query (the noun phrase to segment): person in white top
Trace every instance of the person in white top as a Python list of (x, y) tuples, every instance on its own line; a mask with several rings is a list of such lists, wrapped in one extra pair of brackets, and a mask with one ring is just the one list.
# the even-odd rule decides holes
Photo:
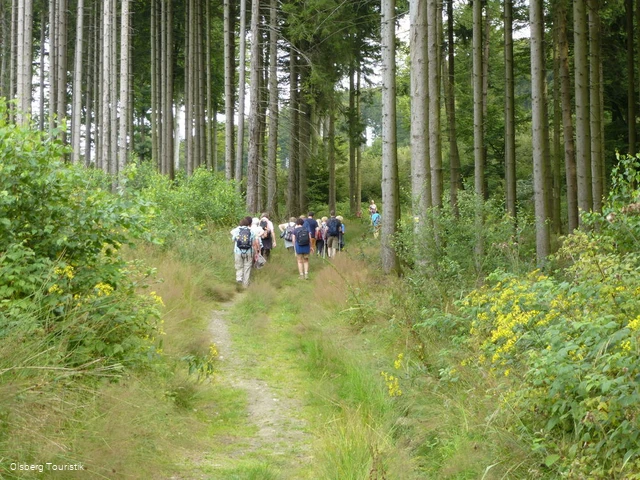
[(280, 236), (284, 239), (285, 247), (288, 250), (293, 251), (294, 243), (293, 245), (293, 240), (291, 236), (296, 225), (297, 217), (290, 217), (289, 221), (279, 225), (279, 230), (282, 232)]

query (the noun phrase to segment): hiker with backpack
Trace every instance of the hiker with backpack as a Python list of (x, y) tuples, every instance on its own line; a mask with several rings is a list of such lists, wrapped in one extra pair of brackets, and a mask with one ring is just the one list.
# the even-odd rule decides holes
[(304, 225), (305, 221), (300, 217), (296, 222), (296, 226), (294, 231), (293, 238), (299, 274), (299, 279), (308, 279), (309, 263), (309, 254), (311, 250), (311, 236), (306, 226)]
[(330, 217), (327, 223), (327, 227), (326, 240), (328, 256), (330, 258), (334, 258), (339, 247), (340, 237), (342, 229), (342, 225), (339, 219), (335, 215), (335, 211), (332, 210), (330, 213)]
[(271, 250), (276, 247), (276, 241), (274, 229), (273, 224), (269, 218), (269, 214), (265, 211), (261, 216), (260, 221), (260, 225), (267, 234), (262, 238), (262, 248), (261, 253), (266, 260), (269, 259)]
[(239, 226), (230, 231), (234, 244), (234, 259), (236, 274), (236, 282), (238, 288), (248, 288), (250, 281), (251, 267), (256, 256), (259, 252), (259, 243), (255, 235), (251, 230), (252, 218), (248, 216), (239, 221)]
[(288, 250), (293, 250), (294, 246), (293, 241), (293, 232), (296, 226), (296, 221), (297, 221), (296, 217), (290, 217), (289, 221), (279, 225), (278, 227), (281, 233), (280, 237), (284, 239), (285, 248)]
[(316, 251), (316, 240), (315, 236), (316, 230), (318, 226), (318, 222), (314, 218), (314, 212), (309, 212), (307, 217), (304, 221), (304, 225), (307, 229), (310, 235), (311, 248), (310, 252), (313, 253)]
[(339, 251), (343, 251), (345, 244), (345, 239), (344, 241), (346, 229), (344, 221), (342, 216), (338, 216), (336, 217), (340, 222), (340, 228), (338, 237), (339, 239), (338, 243), (338, 247)]
[(326, 255), (326, 242), (327, 220), (327, 216), (322, 217), (321, 221), (318, 226), (315, 236), (316, 240), (316, 254), (321, 256), (324, 258)]
[(377, 210), (372, 214), (371, 219), (371, 223), (373, 228), (373, 232), (374, 238), (378, 238), (381, 226), (381, 217)]

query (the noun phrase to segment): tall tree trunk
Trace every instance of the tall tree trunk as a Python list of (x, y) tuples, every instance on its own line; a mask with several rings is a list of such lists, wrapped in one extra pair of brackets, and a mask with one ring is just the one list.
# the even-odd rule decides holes
[[(625, 0), (627, 39), (627, 61), (628, 83), (628, 111), (627, 115), (628, 121), (628, 132), (629, 154), (634, 156), (636, 152), (636, 107), (635, 84), (635, 69), (634, 40), (634, 17), (633, 0)], [(592, 14), (597, 17), (599, 15), (597, 11)], [(597, 8), (599, 5), (595, 5), (591, 8)], [(592, 13), (590, 8), (590, 19)], [(594, 3), (600, 3), (590, 0)], [(594, 204), (596, 200), (594, 195)]]
[(158, 59), (159, 41), (157, 14), (158, 9), (157, 5), (159, 0), (151, 0), (150, 29), (151, 36), (150, 40), (151, 46), (151, 52), (150, 65), (151, 69), (150, 76), (151, 102), (151, 155), (152, 159), (156, 164), (158, 171), (162, 172), (161, 163), (159, 157), (159, 139), (158, 130), (159, 110), (158, 106), (159, 100), (159, 90), (158, 73), (160, 66)]
[[(310, 106), (305, 94), (300, 93), (298, 99), (299, 120), (298, 161), (298, 186), (297, 190), (298, 200), (298, 210), (300, 214), (306, 213), (307, 207), (307, 167), (310, 149)], [(307, 85), (311, 68), (308, 64), (300, 68), (300, 82), (299, 89), (302, 93)]]
[(234, 86), (235, 58), (234, 47), (235, 43), (234, 38), (234, 29), (233, 0), (224, 0), (224, 58), (225, 80), (225, 176), (227, 180), (233, 179), (234, 165), (234, 105), (235, 101)]
[(110, 105), (112, 101), (111, 94), (111, 89), (108, 82), (112, 82), (111, 63), (111, 48), (112, 50), (110, 31), (111, 33), (111, 21), (112, 21), (110, 4), (111, 0), (105, 0), (103, 4), (102, 23), (102, 37), (103, 41), (102, 52), (102, 59), (101, 63), (102, 67), (102, 115), (100, 136), (102, 148), (101, 157), (102, 166), (105, 171), (109, 171), (110, 161), (110, 140), (111, 114)]
[[(56, 29), (58, 41), (57, 46), (57, 78), (56, 83), (58, 92), (56, 96), (57, 102), (57, 124), (60, 125), (66, 117), (67, 97), (67, 64), (68, 50), (67, 46), (68, 28), (68, 18), (67, 14), (68, 4), (68, 0), (59, 0), (59, 5), (56, 11), (58, 18), (58, 24)], [(66, 141), (66, 132), (61, 131), (60, 136), (63, 141)]]
[(111, 37), (110, 41), (112, 46), (110, 59), (111, 65), (111, 73), (112, 77), (109, 81), (111, 91), (110, 96), (112, 100), (110, 106), (111, 110), (110, 143), (110, 173), (116, 175), (118, 172), (117, 153), (118, 131), (117, 103), (118, 93), (118, 74), (117, 21), (117, 0), (111, 0), (111, 15), (112, 19), (110, 35)]
[(442, 207), (443, 185), (442, 154), (441, 143), (441, 116), (440, 93), (440, 75), (441, 71), (440, 52), (441, 44), (437, 18), (441, 16), (440, 4), (438, 0), (427, 0), (427, 18), (428, 88), (428, 99), (429, 105), (428, 109), (429, 123), (428, 129), (429, 139), (429, 155), (430, 159), (432, 204), (436, 207)]
[[(58, 9), (57, 0), (49, 0), (48, 24), (49, 28), (48, 51), (48, 67), (49, 89), (48, 120), (50, 129), (53, 129), (56, 123), (55, 117), (57, 105), (57, 95), (58, 91), (57, 84), (57, 64), (58, 60), (57, 53), (58, 40), (57, 10)], [(96, 49), (96, 54), (100, 50)]]
[(476, 270), (480, 272), (484, 255), (483, 216), (483, 204), (485, 196), (484, 180), (485, 159), (484, 136), (483, 80), (482, 17), (482, 2), (476, 1), (473, 4), (473, 80), (474, 114), (474, 180), (476, 208), (475, 217), (476, 240), (475, 249), (475, 256)]
[(267, 177), (267, 201), (266, 210), (273, 216), (270, 218), (277, 218), (277, 175), (278, 121), (279, 110), (278, 99), (277, 56), (277, 0), (270, 0), (269, 37), (269, 106), (268, 129), (269, 133), (268, 148)]
[(17, 69), (18, 75), (17, 88), (18, 110), (16, 119), (18, 123), (25, 124), (29, 121), (29, 117), (31, 113), (32, 87), (32, 55), (33, 4), (32, 0), (19, 0), (18, 23), (18, 48)]
[[(0, 97), (4, 98), (8, 98), (8, 60), (11, 55), (11, 35), (10, 30), (7, 26), (7, 16), (6, 1), (0, 1)], [(42, 46), (41, 51), (42, 57), (44, 57), (44, 49)], [(42, 24), (44, 27), (45, 23), (43, 20)], [(42, 28), (42, 32), (45, 32), (44, 28)], [(41, 41), (41, 46), (45, 43)], [(42, 11), (45, 12), (44, 8)]]
[(259, 0), (252, 0), (251, 5), (251, 34), (250, 57), (250, 96), (249, 129), (246, 205), (249, 212), (257, 213), (259, 201), (258, 193), (260, 153), (260, 148), (261, 144), (260, 135), (259, 103), (260, 99), (260, 43), (259, 20), (260, 16), (259, 5)]
[(129, 112), (132, 107), (129, 104), (129, 6), (129, 0), (121, 0), (121, 22), (120, 45), (120, 69), (119, 116), (119, 136), (118, 169), (119, 173), (123, 172), (127, 162), (128, 150), (128, 137), (127, 139), (129, 116)]
[[(599, 11), (602, 3), (598, 0), (588, 0), (590, 49), (589, 61), (590, 71), (590, 121), (591, 143), (591, 166), (592, 178), (591, 185), (594, 211), (598, 212), (602, 211), (603, 191), (602, 178), (600, 174), (604, 160), (604, 151), (601, 125), (604, 121), (603, 108), (601, 101), (601, 91), (603, 87), (600, 80), (602, 67), (601, 52), (601, 24)], [(631, 103), (635, 103), (633, 91), (632, 73), (629, 83), (631, 87), (630, 93)], [(629, 43), (633, 50), (633, 40)], [(630, 64), (632, 72), (634, 64)]]
[(96, 114), (95, 89), (95, 55), (92, 53), (96, 50), (97, 26), (97, 7), (94, 3), (90, 10), (89, 15), (88, 42), (86, 50), (86, 80), (85, 103), (86, 108), (85, 121), (85, 140), (84, 157), (83, 161), (85, 166), (90, 167), (92, 160), (92, 149), (93, 125)]
[(333, 100), (329, 106), (328, 121), (328, 158), (329, 180), (329, 191), (328, 206), (330, 211), (335, 211), (336, 207), (336, 155), (335, 132), (335, 103)]
[(543, 45), (544, 39), (543, 10), (543, 0), (530, 0), (531, 51), (532, 103), (532, 125), (534, 196), (534, 200), (536, 223), (536, 252), (537, 262), (539, 266), (543, 265), (550, 252), (550, 240), (549, 225), (547, 221), (546, 180), (546, 171), (545, 149), (548, 142), (548, 125), (546, 117), (545, 61)]
[(353, 216), (356, 212), (355, 189), (356, 191), (356, 127), (355, 104), (355, 59), (352, 58), (349, 65), (349, 101), (348, 120), (349, 142), (349, 198), (350, 214)]
[(410, 80), (411, 92), (411, 181), (412, 203), (412, 215), (417, 220), (416, 225), (422, 225), (426, 218), (428, 208), (432, 205), (431, 184), (431, 172), (429, 163), (429, 151), (428, 118), (429, 106), (428, 100), (427, 25), (427, 10), (424, 2), (412, 1), (410, 5), (410, 38), (411, 46), (410, 50), (411, 60)]
[(513, 44), (513, 39), (512, 35), (513, 31), (513, 0), (505, 0), (504, 5), (504, 48), (505, 70), (505, 178), (506, 208), (507, 212), (514, 220), (517, 216), (516, 207), (516, 160), (515, 155), (516, 151), (515, 140), (515, 104), (514, 81)]
[[(362, 170), (361, 172), (363, 142), (362, 138), (363, 134), (359, 128), (359, 140), (357, 145), (356, 156), (356, 204), (359, 212), (362, 205), (362, 200), (361, 196), (362, 190)], [(360, 67), (357, 67), (356, 86), (357, 91), (356, 102), (356, 113), (358, 121), (360, 124), (361, 114), (361, 71)]]
[(590, 142), (589, 90), (588, 47), (588, 36), (586, 4), (585, 0), (574, 0), (573, 4), (574, 20), (574, 49), (576, 124), (576, 151), (578, 208), (586, 213), (592, 209)]
[(187, 10), (185, 16), (185, 71), (184, 75), (185, 79), (184, 99), (185, 103), (185, 122), (184, 126), (185, 148), (185, 171), (189, 177), (193, 172), (193, 153), (194, 147), (193, 130), (194, 118), (193, 113), (194, 95), (193, 86), (194, 68), (193, 70), (194, 56), (193, 46), (194, 40), (194, 24), (195, 14), (194, 9), (195, 0), (189, 0), (186, 2)]
[[(40, 26), (40, 51), (39, 74), (39, 101), (38, 124), (39, 131), (44, 131), (45, 119), (45, 76), (46, 72), (45, 63), (46, 26), (47, 12), (45, 6), (41, 9)], [(0, 85), (2, 81), (1, 79), (3, 75), (0, 72)], [(0, 96), (3, 95), (1, 86), (0, 88)], [(4, 57), (1, 62), (5, 63)], [(2, 21), (4, 27), (4, 18)]]
[(398, 258), (392, 242), (397, 229), (397, 225), (400, 217), (398, 167), (397, 154), (396, 119), (396, 75), (395, 52), (395, 0), (381, 0), (381, 37), (382, 59), (382, 204), (381, 247), (381, 260), (383, 271), (389, 273), (398, 271)]
[(569, 54), (567, 32), (567, 19), (566, 0), (559, 0), (556, 5), (555, 14), (556, 27), (558, 32), (558, 49), (560, 77), (564, 147), (565, 169), (567, 192), (568, 232), (573, 232), (578, 226), (577, 180), (576, 167), (576, 159), (573, 120), (572, 116), (571, 83), (569, 63)]
[(175, 176), (176, 164), (174, 160), (174, 142), (178, 141), (179, 137), (175, 135), (174, 126), (173, 101), (173, 91), (174, 87), (173, 80), (174, 75), (173, 38), (173, 0), (164, 0), (166, 3), (166, 21), (165, 46), (163, 54), (163, 62), (164, 66), (163, 73), (164, 94), (163, 105), (162, 122), (163, 130), (162, 134), (164, 147), (163, 150), (163, 161), (165, 173), (173, 180)]
[(84, 0), (78, 0), (77, 8), (76, 39), (74, 56), (74, 68), (72, 102), (72, 133), (71, 137), (72, 145), (72, 163), (79, 163), (80, 159), (80, 144), (81, 140), (80, 136), (81, 128), (82, 109), (83, 61), (83, 40)]
[(561, 202), (561, 165), (563, 157), (563, 153), (561, 145), (561, 111), (560, 60), (558, 52), (558, 29), (554, 24), (553, 35), (553, 93), (553, 194), (552, 221), (553, 233), (558, 235), (562, 233)]
[[(11, 99), (15, 98), (16, 91), (17, 75), (18, 39), (18, 32), (19, 28), (18, 19), (18, 0), (12, 0), (11, 7), (11, 50), (9, 74), (9, 93), (8, 98)], [(9, 117), (10, 121), (13, 121), (15, 117), (15, 108), (13, 104), (9, 104)]]
[(288, 171), (287, 200), (286, 204), (287, 216), (299, 215), (297, 201), (297, 175), (298, 155), (299, 151), (298, 147), (299, 133), (298, 76), (297, 55), (295, 47), (291, 46), (290, 51), (290, 102), (289, 106), (290, 122), (289, 154)]
[(458, 192), (462, 187), (460, 159), (457, 142), (457, 134), (455, 108), (455, 62), (454, 37), (453, 0), (447, 0), (447, 9), (448, 61), (447, 63), (448, 73), (445, 77), (446, 106), (449, 136), (450, 154), (450, 202), (455, 215), (458, 216)]
[(212, 91), (211, 87), (212, 83), (211, 62), (211, 18), (210, 6), (211, 0), (205, 0), (205, 62), (206, 84), (206, 165), (209, 170), (214, 170), (216, 169), (213, 129), (216, 114), (212, 109)]
[(243, 174), (244, 150), (245, 96), (246, 46), (246, 0), (240, 0), (240, 21), (239, 42), (238, 89), (238, 122), (236, 142), (236, 151), (235, 170), (236, 188), (239, 193)]

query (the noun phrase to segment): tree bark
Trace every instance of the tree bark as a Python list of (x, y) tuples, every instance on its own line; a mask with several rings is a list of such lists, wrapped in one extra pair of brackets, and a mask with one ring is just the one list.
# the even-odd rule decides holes
[(129, 0), (121, 0), (121, 22), (120, 45), (120, 74), (119, 111), (119, 137), (118, 146), (119, 150), (118, 155), (118, 172), (122, 173), (127, 162), (128, 150), (128, 129), (129, 113), (132, 107), (129, 103), (129, 26), (130, 22), (129, 13)]
[(567, 192), (568, 232), (572, 233), (578, 226), (577, 184), (574, 131), (572, 113), (571, 84), (569, 62), (569, 56), (567, 32), (567, 19), (566, 0), (559, 0), (556, 6), (555, 14), (556, 26), (558, 33), (558, 48), (560, 75), (563, 131), (564, 135), (564, 147), (565, 169)]
[(268, 130), (269, 134), (268, 141), (267, 184), (267, 200), (266, 209), (273, 218), (277, 218), (277, 175), (278, 119), (279, 112), (278, 97), (277, 58), (277, 0), (270, 0), (269, 39), (269, 105)]
[(411, 174), (412, 212), (416, 225), (422, 225), (427, 217), (427, 211), (432, 204), (431, 185), (431, 170), (428, 164), (429, 158), (428, 111), (429, 113), (428, 92), (427, 33), (427, 12), (425, 2), (411, 1), (410, 6), (410, 44), (411, 66), (410, 75), (411, 97)]
[(427, 24), (428, 82), (428, 112), (429, 158), (430, 156), (432, 205), (438, 208), (442, 207), (443, 183), (441, 135), (440, 76), (441, 69), (440, 54), (440, 38), (437, 18), (442, 16), (438, 0), (427, 0)]
[(83, 82), (82, 78), (83, 70), (83, 31), (84, 9), (84, 4), (83, 0), (78, 0), (77, 8), (76, 39), (74, 56), (74, 71), (72, 101), (72, 133), (71, 137), (72, 145), (72, 163), (79, 163), (80, 159), (80, 144), (81, 140), (80, 136), (81, 128), (82, 90)]
[(543, 45), (544, 39), (543, 10), (543, 0), (530, 0), (531, 51), (532, 103), (532, 128), (534, 195), (536, 234), (536, 254), (538, 266), (543, 266), (550, 252), (550, 242), (549, 225), (547, 221), (546, 180), (546, 154), (545, 149), (548, 142), (548, 125), (546, 117), (545, 74), (545, 62)]
[(574, 0), (573, 4), (574, 20), (574, 50), (576, 125), (576, 151), (578, 208), (583, 212), (589, 212), (592, 208), (590, 141), (589, 83), (588, 55), (587, 17), (585, 0)]
[(398, 166), (397, 154), (396, 119), (396, 75), (395, 52), (395, 0), (381, 0), (381, 38), (382, 60), (382, 204), (381, 247), (381, 260), (383, 271), (387, 274), (398, 271), (398, 260), (396, 252), (393, 246), (393, 239), (397, 229), (397, 224), (400, 218)]
[(247, 169), (247, 186), (246, 203), (248, 211), (254, 213), (258, 212), (259, 199), (258, 194), (260, 151), (261, 142), (260, 137), (259, 103), (260, 99), (260, 43), (259, 20), (260, 16), (259, 7), (259, 0), (252, 0), (251, 5), (251, 28), (250, 63), (250, 99), (249, 122), (248, 164)]
[(290, 120), (290, 129), (289, 150), (288, 173), (287, 198), (286, 205), (288, 217), (299, 215), (297, 202), (298, 198), (297, 193), (297, 176), (299, 128), (298, 81), (298, 76), (297, 55), (295, 47), (291, 46), (290, 51), (290, 102), (289, 106)]
[(462, 185), (460, 159), (457, 142), (457, 135), (455, 105), (455, 62), (454, 37), (453, 0), (447, 0), (447, 10), (448, 60), (447, 65), (448, 73), (445, 77), (446, 106), (449, 134), (450, 156), (450, 202), (455, 215), (458, 216), (458, 191), (462, 189)]
[(233, 0), (224, 0), (224, 58), (225, 80), (225, 176), (227, 180), (233, 179), (234, 165), (234, 105), (235, 101), (234, 86), (235, 59), (234, 48), (235, 43), (234, 39)]
[[(601, 101), (601, 91), (603, 87), (600, 80), (602, 67), (601, 58), (601, 24), (599, 11), (602, 3), (598, 0), (588, 0), (590, 49), (589, 61), (590, 71), (590, 114), (591, 166), (592, 178), (591, 185), (594, 211), (601, 212), (602, 208), (603, 194), (602, 178), (600, 174), (604, 160), (604, 151), (601, 125), (604, 121), (603, 108)], [(629, 83), (631, 104), (635, 104), (633, 89), (633, 63), (630, 63), (631, 69)], [(629, 44), (633, 50), (633, 40)], [(634, 113), (630, 118), (636, 118)]]
[(513, 39), (512, 35), (513, 31), (513, 0), (505, 0), (504, 5), (504, 49), (505, 71), (505, 177), (506, 209), (508, 214), (515, 220), (517, 215), (516, 208), (516, 181), (515, 110), (513, 43)]
[(238, 93), (238, 121), (236, 141), (236, 150), (235, 169), (236, 189), (240, 193), (243, 173), (244, 151), (245, 96), (246, 46), (246, 0), (240, 0), (240, 25), (239, 38)]
[[(636, 107), (635, 84), (635, 69), (634, 40), (634, 15), (633, 0), (625, 0), (626, 23), (627, 35), (627, 61), (628, 83), (628, 132), (629, 154), (634, 156), (636, 152)], [(593, 13), (594, 17), (599, 16), (597, 11)], [(593, 7), (597, 7), (599, 2), (591, 1), (597, 5)], [(594, 192), (594, 203), (595, 201), (595, 190)], [(590, 19), (592, 14), (590, 9)]]
[(473, 62), (474, 133), (474, 180), (476, 208), (475, 215), (476, 242), (475, 247), (475, 256), (476, 270), (480, 272), (484, 255), (483, 216), (483, 206), (485, 195), (484, 180), (485, 159), (484, 136), (483, 77), (482, 20), (482, 3), (476, 0), (473, 4), (473, 44), (472, 48)]

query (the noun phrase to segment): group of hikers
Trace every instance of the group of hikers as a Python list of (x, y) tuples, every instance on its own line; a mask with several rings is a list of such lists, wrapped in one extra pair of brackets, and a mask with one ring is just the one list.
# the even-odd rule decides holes
[[(273, 222), (269, 219), (269, 212), (265, 212), (259, 217), (245, 216), (234, 229), (230, 231), (234, 245), (234, 252), (237, 288), (242, 289), (249, 285), (252, 268), (262, 268), (270, 258), (271, 250), (277, 246), (277, 238), (282, 238), (286, 249), (295, 253), (298, 268), (299, 278), (305, 280), (309, 278), (309, 256), (314, 254), (323, 258), (334, 258), (338, 252), (344, 248), (345, 225), (342, 216), (335, 216), (335, 211), (331, 211), (329, 217), (324, 216), (319, 221), (314, 218), (314, 212), (309, 212), (307, 216), (291, 217), (289, 221), (278, 225), (279, 235), (277, 236)], [(381, 224), (381, 218), (374, 200), (370, 200), (369, 211), (374, 238), (378, 238)]]
[[(314, 212), (309, 212), (307, 216), (291, 217), (289, 221), (278, 225), (279, 236), (284, 242), (285, 248), (295, 253), (300, 279), (309, 279), (309, 257), (312, 253), (322, 257), (334, 258), (337, 252), (344, 248), (345, 227), (341, 216), (336, 216), (334, 211), (330, 211), (330, 217), (323, 217), (319, 222), (314, 217)], [(230, 233), (234, 244), (234, 251), (237, 288), (245, 288), (249, 285), (252, 268), (262, 268), (269, 258), (271, 251), (277, 244), (276, 231), (267, 211), (259, 217), (244, 217)]]

